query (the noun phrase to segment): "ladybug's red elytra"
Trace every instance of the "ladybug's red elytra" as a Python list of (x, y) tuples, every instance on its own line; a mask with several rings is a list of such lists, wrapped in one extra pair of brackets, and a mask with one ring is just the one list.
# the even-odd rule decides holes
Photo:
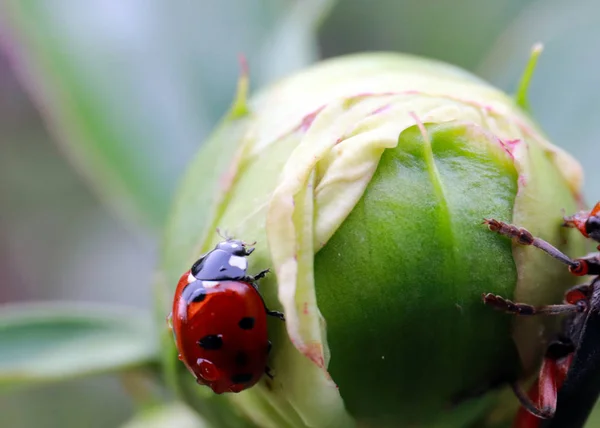
[(201, 385), (207, 385), (217, 394), (228, 392), (238, 393), (255, 385), (265, 373), (271, 377), (267, 361), (271, 347), (267, 329), (267, 315), (284, 320), (283, 313), (269, 310), (258, 290), (257, 281), (265, 276), (270, 270), (264, 270), (253, 276), (247, 274), (247, 257), (255, 250), (242, 241), (228, 238), (195, 262), (192, 267), (181, 276), (176, 289), (169, 323), (173, 332), (180, 359)]

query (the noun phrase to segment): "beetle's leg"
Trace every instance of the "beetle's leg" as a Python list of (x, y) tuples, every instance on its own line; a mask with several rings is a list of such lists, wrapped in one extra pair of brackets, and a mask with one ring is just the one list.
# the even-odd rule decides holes
[(574, 267), (569, 267), (570, 272), (575, 275), (579, 276), (590, 275), (600, 275), (600, 253), (592, 253), (582, 257), (574, 260), (578, 265)]
[(274, 376), (272, 372), (270, 367), (266, 365), (264, 373), (272, 380), (274, 379)]
[(553, 417), (556, 410), (558, 392), (565, 380), (573, 358), (575, 347), (571, 341), (562, 339), (552, 342), (546, 352), (540, 371), (539, 377), (527, 395), (516, 382), (512, 384), (513, 391), (521, 403), (523, 408), (517, 415), (516, 421), (520, 422), (513, 426), (535, 426), (532, 421), (528, 423), (526, 421), (532, 418), (532, 415), (541, 419), (548, 419)]
[(246, 250), (245, 251), (245, 255), (247, 256), (251, 255), (254, 251), (255, 250), (254, 245), (256, 245), (256, 241), (249, 243), (243, 242), (243, 245)]
[(582, 301), (587, 301), (591, 298), (594, 287), (592, 283), (586, 283), (584, 284), (580, 284), (572, 287), (566, 291), (564, 299), (565, 302), (571, 304), (577, 304)]
[(516, 303), (512, 301), (491, 293), (486, 293), (482, 295), (482, 297), (484, 303), (498, 310), (517, 315), (556, 315), (568, 313), (582, 312), (586, 310), (587, 304), (583, 301), (579, 301), (576, 303), (569, 303), (554, 305), (533, 306), (528, 304)]
[(270, 272), (270, 269), (265, 269), (261, 271), (258, 274), (254, 275), (254, 279), (255, 281), (263, 278)]
[(484, 224), (486, 224), (490, 230), (512, 239), (516, 243), (522, 245), (531, 245), (536, 247), (543, 251), (552, 257), (569, 266), (569, 270), (576, 275), (588, 275), (586, 267), (581, 265), (588, 265), (588, 261), (581, 259), (572, 259), (566, 255), (549, 243), (539, 238), (534, 237), (530, 232), (525, 229), (493, 219), (484, 219)]
[[(540, 419), (550, 419), (554, 415), (555, 409), (550, 408), (538, 408), (537, 404), (533, 401), (523, 389), (516, 383), (512, 383), (511, 386), (515, 395), (519, 401), (524, 410), (528, 413)], [(518, 415), (516, 420), (520, 420), (524, 416)], [(537, 391), (534, 393), (529, 392), (537, 398)], [(540, 387), (537, 385), (533, 385), (534, 390)]]
[(482, 299), (484, 303), (498, 310), (512, 314), (519, 315), (558, 315), (567, 313), (584, 312), (588, 306), (588, 302), (591, 297), (594, 287), (593, 283), (587, 283), (574, 286), (567, 290), (564, 297), (564, 304), (535, 306), (527, 304), (514, 302), (501, 296), (490, 293), (486, 293), (482, 294)]
[(270, 269), (264, 269), (257, 274), (253, 276), (251, 275), (247, 275), (241, 279), (242, 281), (247, 282), (253, 284), (257, 289), (255, 282), (265, 277), (270, 271)]
[[(266, 302), (264, 300), (261, 295), (261, 297), (263, 304), (264, 308), (267, 315), (275, 317), (283, 321), (285, 321), (285, 317), (283, 313), (281, 312), (271, 310), (266, 306)], [(247, 279), (243, 279), (241, 280), (249, 282), (258, 292), (258, 287), (256, 283)], [(267, 270), (259, 273), (259, 275), (263, 273), (269, 271)], [(254, 277), (249, 277), (255, 279), (256, 279), (259, 276)]]
[(281, 312), (269, 310), (265, 305), (265, 307), (267, 315), (272, 316), (279, 319), (283, 321), (285, 321), (285, 317), (283, 313)]
[[(266, 274), (271, 270), (266, 269), (253, 276), (247, 276), (241, 280), (250, 283), (258, 291), (258, 287), (255, 281), (262, 278), (266, 276)], [(285, 322), (285, 318), (283, 313), (276, 311), (269, 310), (265, 303), (263, 298), (263, 303), (267, 315), (275, 317)]]

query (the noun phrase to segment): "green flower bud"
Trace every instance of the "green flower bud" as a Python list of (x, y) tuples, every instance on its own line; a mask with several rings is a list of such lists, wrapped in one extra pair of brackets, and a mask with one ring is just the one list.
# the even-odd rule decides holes
[(256, 241), (256, 250), (249, 258), (251, 274), (268, 267), (273, 272), (259, 283), (268, 307), (285, 312), (287, 321), (270, 320), (269, 333), (274, 346), (270, 363), (276, 376), (238, 394), (214, 395), (209, 388), (198, 386), (176, 357), (172, 336), (165, 331), (165, 368), (172, 385), (215, 426), (302, 427), (335, 427), (464, 426), (487, 415), (498, 397), (486, 393), (521, 373), (532, 374), (539, 363), (546, 340), (557, 328), (555, 320), (513, 318), (482, 305), (481, 293), (490, 292), (535, 304), (560, 301), (563, 291), (574, 282), (563, 266), (533, 248), (513, 246), (510, 241), (491, 232), (481, 222), (490, 217), (522, 226), (569, 254), (583, 253), (582, 239), (560, 228), (562, 213), (579, 210), (580, 167), (570, 156), (550, 144), (530, 118), (510, 98), (474, 76), (443, 63), (403, 55), (382, 53), (355, 55), (326, 61), (270, 86), (246, 102), (246, 79), (231, 111), (191, 163), (178, 194), (164, 244), (159, 282), (160, 317), (167, 315), (177, 279), (200, 256), (222, 239), (215, 231), (218, 227), (247, 242)]

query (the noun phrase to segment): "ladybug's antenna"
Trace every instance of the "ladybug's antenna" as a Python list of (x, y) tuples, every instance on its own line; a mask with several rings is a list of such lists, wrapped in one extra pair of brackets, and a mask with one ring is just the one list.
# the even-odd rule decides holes
[(229, 235), (227, 230), (226, 230), (223, 232), (222, 233), (220, 228), (216, 228), (216, 231), (219, 236), (225, 240), (228, 241), (234, 239), (232, 238), (234, 237)]

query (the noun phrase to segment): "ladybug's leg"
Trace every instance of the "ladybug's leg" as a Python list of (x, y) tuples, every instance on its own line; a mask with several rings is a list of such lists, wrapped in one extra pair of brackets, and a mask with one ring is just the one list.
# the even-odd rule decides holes
[[(267, 365), (264, 372), (272, 381), (274, 377), (271, 371), (271, 368)], [(267, 354), (270, 354), (272, 348), (272, 344), (269, 340), (267, 343)]]
[(520, 303), (516, 303), (512, 301), (491, 293), (487, 293), (482, 295), (483, 302), (488, 305), (498, 310), (517, 315), (555, 315), (572, 313), (585, 311), (586, 307), (586, 303), (581, 301), (573, 302), (568, 301), (564, 304), (536, 306)]
[(270, 269), (264, 269), (257, 274), (253, 276), (251, 275), (247, 275), (241, 279), (242, 281), (247, 282), (253, 284), (257, 289), (255, 282), (265, 277), (270, 271)]
[(274, 376), (272, 372), (270, 367), (266, 365), (264, 373), (272, 380), (274, 379)]
[[(254, 276), (248, 276), (241, 280), (248, 282), (254, 286), (258, 291), (258, 287), (256, 281), (266, 276), (270, 271), (269, 269), (265, 269)], [(267, 315), (275, 317), (285, 322), (285, 318), (283, 313), (276, 311), (269, 310), (266, 305), (263, 299), (264, 306)]]
[[(484, 219), (484, 224), (486, 224), (490, 230), (512, 239), (515, 243), (526, 246), (531, 245), (538, 248), (564, 264), (568, 265), (571, 273), (578, 276), (591, 274), (595, 273), (588, 273), (589, 270), (588, 265), (590, 261), (586, 259), (572, 259), (553, 246), (549, 243), (539, 238), (534, 237), (530, 232), (525, 229), (493, 219)], [(600, 271), (600, 261), (597, 267)]]
[(267, 315), (275, 317), (283, 321), (285, 321), (285, 317), (283, 313), (281, 312), (269, 310), (265, 305), (265, 307)]
[[(281, 312), (271, 310), (266, 306), (266, 302), (264, 300), (261, 295), (261, 297), (265, 311), (267, 315), (275, 317), (283, 321), (285, 321), (285, 317), (283, 313)], [(252, 283), (253, 286), (257, 289), (257, 288), (256, 284)]]
[(255, 282), (256, 281), (265, 277), (270, 271), (270, 269), (265, 269), (261, 271), (257, 274), (253, 276)]

